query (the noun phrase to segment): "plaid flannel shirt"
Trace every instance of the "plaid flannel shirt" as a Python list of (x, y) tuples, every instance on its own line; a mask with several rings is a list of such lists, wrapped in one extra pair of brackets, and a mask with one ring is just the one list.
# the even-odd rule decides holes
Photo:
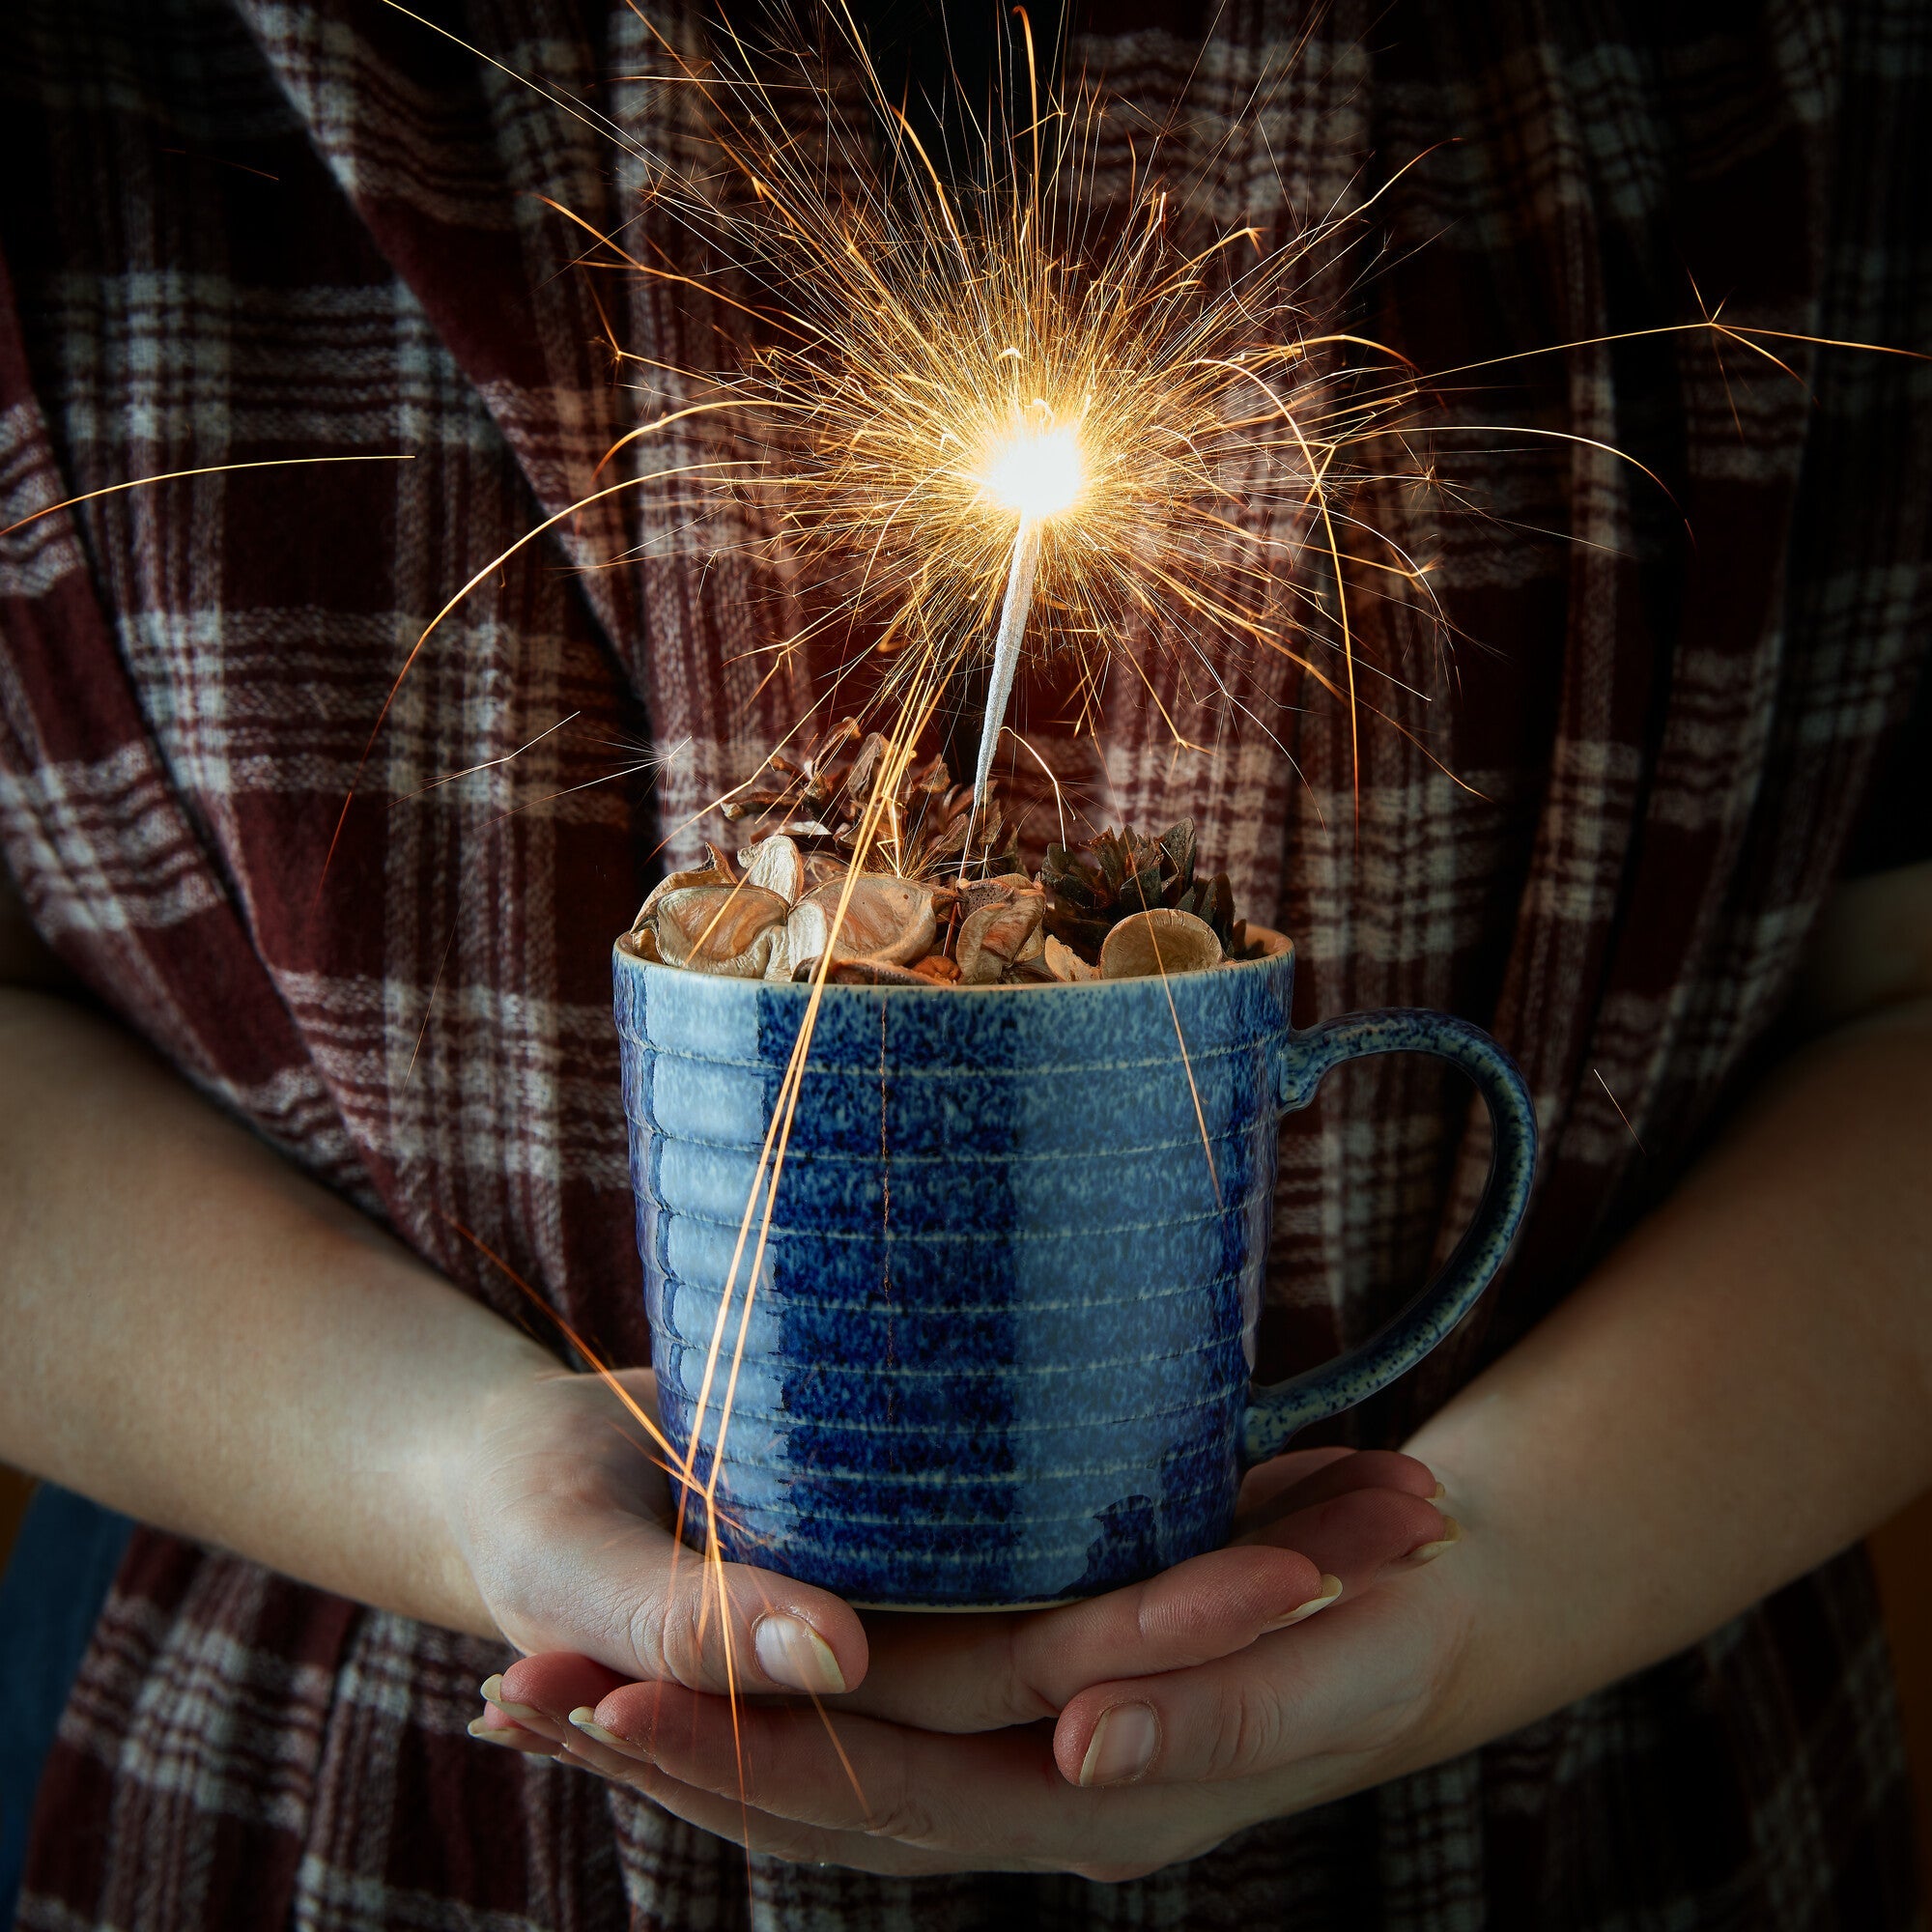
[[(390, 680), (422, 624), (473, 571), (580, 493), (636, 408), (601, 345), (699, 362), (724, 315), (699, 297), (570, 271), (580, 242), (539, 193), (610, 229), (637, 214), (633, 161), (526, 89), (370, 0), (19, 0), (0, 65), (0, 525), (71, 494), (159, 470), (294, 455), (414, 451), (412, 464), (237, 472), (99, 498), (0, 540), (0, 847), (43, 933), (110, 1007), (212, 1098), (508, 1316), (517, 1297), (450, 1230), (468, 1226), (619, 1359), (646, 1356), (608, 1002), (607, 949), (697, 806), (762, 753), (811, 689), (812, 665), (758, 688), (784, 589), (744, 547), (681, 542), (693, 505), (667, 488), (611, 499), (514, 556), (440, 631), (388, 716), (320, 901), (321, 857)], [(1656, 336), (1554, 352), (1445, 385), (1435, 451), (1482, 510), (1453, 517), (1397, 492), (1366, 507), (1424, 548), (1462, 645), (1449, 665), (1411, 612), (1365, 605), (1363, 654), (1435, 701), (1362, 737), (1358, 795), (1346, 717), (1283, 658), (1243, 668), (1242, 698), (1266, 726), (1179, 753), (1157, 714), (1187, 694), (1113, 688), (1092, 737), (1023, 688), (1030, 734), (1108, 816), (1199, 819), (1202, 846), (1298, 941), (1305, 1012), (1431, 1004), (1487, 1023), (1525, 1068), (1545, 1136), (1534, 1212), (1506, 1279), (1428, 1366), (1352, 1421), (1362, 1439), (1391, 1441), (1547, 1311), (1681, 1170), (1764, 1041), (1927, 644), (1932, 381), (1895, 359), (1791, 347), (1803, 385), (1703, 338)], [(73, 1694), (44, 1787), (19, 1923), (27, 1928), (766, 1927), (1568, 1927), (1902, 1928), (1916, 1921), (1904, 1775), (1884, 1648), (1862, 1567), (1834, 1563), (1678, 1657), (1462, 1760), (1236, 1837), (1211, 1855), (1122, 1888), (1053, 1877), (905, 1882), (754, 1860), (598, 1782), (470, 1744), (463, 1730), (499, 1649), (331, 1599), (226, 1553), (142, 1532), (128, 1556)], [(1311, 17), (1277, 0), (1239, 0), (1208, 34), (1188, 6), (1139, 0), (1077, 23), (1069, 58), (1153, 115), (1179, 100), (1178, 159), (1205, 166), (1215, 211), (1283, 234), (1435, 149), (1378, 208), (1379, 266), (1341, 264), (1309, 293), (1439, 370), (1692, 317), (1691, 277), (1737, 321), (1858, 341), (1932, 344), (1932, 17), (1910, 0), (1662, 10), (1631, 0), (1341, 0)], [(1380, 1320), (1469, 1213), (1485, 1160), (1462, 1093), (1431, 1063), (1354, 1069), (1286, 1130), (1263, 1368), (1314, 1359)], [(596, 0), (449, 0), (440, 13), (505, 66), (596, 99), (646, 150), (697, 140), (693, 95), (651, 83), (639, 21)], [(609, 781), (626, 744), (676, 753), (651, 790)], [(1237, 127), (1256, 76), (1304, 36), (1293, 76)], [(572, 728), (404, 806), (431, 779), (502, 759), (570, 713)], [(698, 14), (647, 0), (665, 33), (696, 45)], [(1674, 505), (1601, 444), (1628, 450), (1670, 484)], [(1119, 188), (1128, 157), (1102, 145), (1098, 191)]]

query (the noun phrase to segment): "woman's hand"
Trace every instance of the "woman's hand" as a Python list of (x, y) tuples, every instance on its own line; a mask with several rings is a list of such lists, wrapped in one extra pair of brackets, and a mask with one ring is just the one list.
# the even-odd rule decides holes
[[(568, 1760), (637, 1787), (691, 1822), (781, 1855), (896, 1873), (987, 1868), (1069, 1870), (1119, 1878), (1197, 1855), (1243, 1825), (1382, 1776), (1458, 1647), (1460, 1632), (1406, 1575), (1378, 1581), (1391, 1565), (1415, 1568), (1454, 1541), (1454, 1525), (1435, 1506), (1432, 1475), (1411, 1458), (1323, 1449), (1286, 1457), (1255, 1473), (1244, 1492), (1245, 1539), (1146, 1582), (1083, 1604), (1019, 1615), (868, 1618), (872, 1670), (857, 1693), (810, 1705), (707, 1696), (665, 1682), (630, 1683), (584, 1656), (532, 1656), (490, 1683), (476, 1735)], [(1298, 1629), (1321, 1609), (1321, 1636)]]
[(492, 1623), (519, 1650), (579, 1652), (621, 1677), (683, 1687), (694, 1691), (837, 1693), (867, 1674), (867, 1635), (857, 1614), (838, 1597), (769, 1572), (733, 1564), (709, 1567), (675, 1537), (675, 1494), (656, 1431), (654, 1379), (647, 1370), (604, 1378), (559, 1371), (507, 1384), (489, 1399), (443, 1474), (451, 1536)]

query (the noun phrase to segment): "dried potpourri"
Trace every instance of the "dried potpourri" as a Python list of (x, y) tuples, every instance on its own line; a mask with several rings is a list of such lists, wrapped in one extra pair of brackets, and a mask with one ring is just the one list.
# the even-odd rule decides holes
[(1245, 944), (1244, 923), (1235, 920), (1231, 884), (1225, 872), (1197, 881), (1195, 827), (1192, 819), (1182, 819), (1151, 840), (1128, 829), (1102, 832), (1087, 845), (1073, 850), (1057, 844), (1048, 845), (1040, 881), (1048, 896), (1047, 930), (1084, 954), (1097, 954), (1112, 927), (1122, 918), (1162, 907), (1187, 914), (1208, 924), (1228, 956), (1240, 957)]
[[(779, 753), (720, 808), (727, 822), (750, 822), (760, 834), (788, 836), (822, 863), (812, 885), (843, 875), (888, 744), (882, 733), (863, 734), (856, 720), (848, 718), (833, 727), (810, 755), (796, 761)], [(972, 827), (972, 787), (954, 783), (943, 756), (935, 755), (923, 765), (909, 766), (896, 788), (882, 835), (885, 845), (873, 847), (879, 865), (888, 851), (899, 876), (940, 879), (956, 877), (970, 829), (976, 844), (969, 869), (981, 877), (1021, 871), (1016, 825), (1005, 819), (996, 781), (978, 827)]]
[(954, 784), (942, 756), (906, 770), (891, 800), (858, 875), (850, 867), (887, 741), (847, 719), (801, 760), (778, 754), (722, 808), (726, 819), (761, 835), (730, 856), (710, 845), (708, 866), (668, 876), (647, 898), (631, 935), (642, 956), (715, 975), (785, 980), (810, 977), (832, 947), (831, 978), (844, 981), (973, 985), (1080, 980), (1190, 971), (1258, 954), (1235, 910), (1228, 877), (1197, 878), (1194, 822), (1182, 819), (1155, 838), (1109, 830), (1077, 849), (1052, 844), (1037, 877), (1021, 867), (1017, 825), (1005, 817), (995, 784), (976, 827), (970, 787)]

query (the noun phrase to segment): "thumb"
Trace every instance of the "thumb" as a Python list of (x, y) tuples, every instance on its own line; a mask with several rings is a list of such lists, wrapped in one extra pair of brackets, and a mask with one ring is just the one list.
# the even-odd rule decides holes
[(1054, 1756), (1067, 1782), (1084, 1786), (1143, 1782), (1195, 1784), (1261, 1776), (1329, 1754), (1363, 1758), (1385, 1749), (1428, 1716), (1435, 1703), (1459, 1620), (1418, 1576), (1370, 1589), (1331, 1617), (1264, 1637), (1245, 1652), (1187, 1670), (1091, 1687), (1065, 1705), (1055, 1726)]
[(540, 1521), (522, 1525), (526, 1549), (520, 1613), (497, 1617), (506, 1636), (524, 1652), (571, 1652), (628, 1681), (671, 1682), (718, 1695), (731, 1692), (835, 1694), (856, 1686), (866, 1675), (869, 1656), (865, 1630), (856, 1612), (838, 1597), (767, 1570), (730, 1562), (680, 1543), (662, 1523), (602, 1498), (547, 1503)]

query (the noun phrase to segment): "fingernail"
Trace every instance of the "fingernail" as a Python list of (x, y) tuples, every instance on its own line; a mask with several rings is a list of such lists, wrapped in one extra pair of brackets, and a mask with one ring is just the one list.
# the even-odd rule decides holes
[(1440, 1499), (1446, 1495), (1446, 1487), (1439, 1480), (1435, 1484), (1429, 1500), (1433, 1502)]
[(528, 1733), (510, 1728), (492, 1725), (487, 1719), (477, 1718), (467, 1726), (469, 1735), (477, 1740), (510, 1748), (527, 1754), (553, 1755), (557, 1747), (549, 1741)]
[(591, 1707), (580, 1707), (569, 1714), (569, 1722), (584, 1734), (609, 1747), (630, 1754), (636, 1754), (637, 1747), (595, 1722)]
[(1286, 1615), (1264, 1627), (1263, 1634), (1284, 1629), (1308, 1618), (1336, 1601), (1342, 1593), (1344, 1587), (1341, 1578), (1324, 1573), (1321, 1577), (1322, 1590), (1321, 1594), (1299, 1605)]
[(847, 1688), (834, 1651), (809, 1625), (789, 1615), (774, 1614), (761, 1618), (753, 1630), (754, 1650), (759, 1666), (772, 1681), (802, 1691), (823, 1694), (843, 1692)]
[(1463, 1532), (1460, 1523), (1454, 1517), (1443, 1515), (1443, 1534), (1437, 1539), (1417, 1547), (1405, 1559), (1407, 1566), (1414, 1567), (1432, 1561), (1461, 1540)]
[(523, 1720), (537, 1719), (545, 1715), (538, 1707), (506, 1700), (502, 1694), (502, 1674), (495, 1674), (485, 1680), (479, 1688), (483, 1699), (510, 1717)]
[(1079, 1781), (1083, 1787), (1129, 1782), (1144, 1774), (1153, 1758), (1159, 1738), (1158, 1722), (1152, 1707), (1137, 1702), (1109, 1708), (1096, 1725), (1081, 1766)]

